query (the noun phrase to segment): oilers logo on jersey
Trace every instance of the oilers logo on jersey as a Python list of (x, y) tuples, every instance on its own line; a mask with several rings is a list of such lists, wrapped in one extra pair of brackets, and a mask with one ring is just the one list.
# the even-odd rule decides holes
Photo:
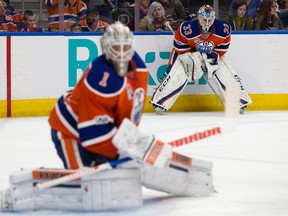
[(201, 53), (205, 53), (209, 54), (212, 53), (212, 52), (214, 48), (214, 43), (211, 41), (201, 41), (197, 43), (196, 46), (196, 50), (200, 52)]

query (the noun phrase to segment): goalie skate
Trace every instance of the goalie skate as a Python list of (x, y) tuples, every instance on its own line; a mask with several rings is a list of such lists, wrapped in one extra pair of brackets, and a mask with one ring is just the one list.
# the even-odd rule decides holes
[(9, 206), (8, 199), (9, 191), (7, 190), (3, 191), (0, 191), (0, 209), (5, 211), (9, 210)]
[(167, 109), (166, 111), (166, 109), (159, 106), (153, 105), (153, 106), (155, 110), (156, 114), (162, 115), (166, 114)]

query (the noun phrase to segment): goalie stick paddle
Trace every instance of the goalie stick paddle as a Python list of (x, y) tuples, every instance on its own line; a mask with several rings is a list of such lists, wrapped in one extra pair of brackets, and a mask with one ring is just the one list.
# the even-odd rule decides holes
[[(116, 167), (119, 165), (129, 161), (133, 159), (127, 157), (126, 158), (115, 160), (105, 163), (92, 167), (83, 168), (83, 169), (77, 171), (77, 170), (73, 173), (59, 178), (36, 184), (36, 188), (40, 191), (65, 183), (81, 178), (81, 177), (97, 173), (102, 171), (111, 169)], [(218, 126), (213, 128), (204, 131), (195, 133), (191, 135), (177, 139), (168, 143), (173, 147), (177, 147), (181, 146), (197, 141), (207, 138), (211, 136), (214, 136), (222, 133), (221, 127)]]
[(40, 183), (39, 183), (35, 186), (39, 191), (59, 185), (63, 183), (64, 183), (75, 180), (84, 176), (111, 169), (116, 167), (121, 164), (126, 162), (132, 160), (132, 159), (128, 157), (112, 161), (98, 165), (97, 166), (84, 168), (71, 174), (55, 179), (46, 182)]

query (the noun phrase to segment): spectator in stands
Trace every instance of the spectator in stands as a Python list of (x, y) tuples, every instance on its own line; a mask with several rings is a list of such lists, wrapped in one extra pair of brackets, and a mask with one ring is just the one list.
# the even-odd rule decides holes
[(79, 0), (77, 0), (76, 3), (75, 7), (72, 7), (70, 11), (71, 17), (71, 25), (82, 20), (86, 19), (87, 6), (83, 1)]
[(139, 8), (140, 12), (139, 19), (140, 20), (146, 16), (147, 16), (149, 6), (151, 1), (149, 0), (139, 0)]
[(106, 28), (106, 27), (110, 24), (100, 19), (99, 13), (96, 7), (94, 7), (87, 11), (86, 18), (86, 20), (83, 20), (79, 22), (80, 26), (81, 26), (82, 32), (92, 31), (93, 32), (104, 32)]
[(73, 23), (70, 27), (70, 32), (82, 32), (81, 25), (77, 22), (75, 23)]
[[(248, 6), (247, 11), (248, 15), (254, 19), (256, 17), (258, 8), (259, 8), (262, 0), (246, 0), (246, 2)], [(236, 0), (233, 0), (230, 6), (230, 9), (233, 10), (232, 7), (235, 3)]]
[(113, 20), (112, 13), (115, 8), (117, 8), (118, 4), (116, 3), (119, 1), (115, 0), (90, 0), (88, 5), (88, 10), (89, 10), (96, 7), (99, 13), (100, 17), (100, 19), (110, 24), (114, 21)]
[(165, 10), (166, 17), (173, 29), (176, 30), (180, 25), (186, 18), (186, 13), (184, 7), (180, 1), (178, 0), (157, 0), (157, 2), (161, 3)]
[(279, 8), (280, 12), (278, 14), (284, 27), (284, 29), (288, 29), (288, 1), (286, 0), (280, 0), (278, 1), (279, 5)]
[(18, 31), (25, 32), (44, 32), (44, 28), (43, 30), (42, 28), (38, 26), (38, 20), (37, 22), (36, 17), (33, 11), (31, 10), (26, 10), (24, 13), (24, 19), (23, 24), (24, 24), (22, 29), (21, 29)]
[(97, 6), (107, 5), (111, 10), (117, 7), (124, 7), (133, 6), (134, 2), (134, 0), (90, 0), (88, 6), (88, 8), (91, 8)]
[(11, 11), (14, 11), (14, 8), (11, 4), (10, 6), (10, 1), (8, 0), (3, 0), (6, 4), (7, 9)]
[(246, 0), (235, 0), (233, 6), (232, 4), (232, 9), (231, 14), (226, 18), (227, 17), (222, 18), (229, 23), (234, 31), (237, 30), (237, 31), (246, 30), (252, 30), (253, 26), (253, 21), (252, 17), (249, 16), (247, 12), (248, 4), (247, 6)]
[(134, 0), (121, 0), (120, 2), (120, 6), (123, 7), (131, 7), (132, 6), (133, 8), (134, 4)]
[(88, 6), (90, 2), (90, 0), (82, 0), (85, 4), (86, 5)]
[(158, 2), (153, 2), (149, 7), (147, 15), (141, 20), (139, 25), (140, 31), (168, 31), (172, 30), (172, 29), (169, 23), (165, 17), (165, 11), (162, 5)]
[(131, 6), (134, 6), (134, 0), (91, 0), (89, 1), (88, 10), (89, 8), (93, 8), (96, 6), (99, 12), (100, 18), (102, 20), (109, 23), (110, 24), (115, 21), (118, 20), (119, 11)]
[(259, 8), (255, 23), (255, 29), (258, 30), (280, 30), (284, 29), (283, 25), (278, 15), (277, 11), (279, 11), (279, 6), (276, 0), (262, 0), (261, 4)]
[[(47, 7), (49, 16), (48, 19), (48, 29), (53, 32), (55, 31), (59, 31), (60, 29), (60, 9), (59, 0), (42, 0), (42, 3)], [(70, 31), (71, 21), (71, 11), (76, 5), (76, 4), (75, 0), (65, 0), (64, 8), (63, 11), (65, 15), (63, 19), (63, 25), (64, 31)]]
[(0, 31), (5, 32), (16, 32), (18, 31), (17, 24), (22, 22), (23, 20), (23, 15), (10, 10), (7, 7), (7, 3), (2, 0), (0, 0)]

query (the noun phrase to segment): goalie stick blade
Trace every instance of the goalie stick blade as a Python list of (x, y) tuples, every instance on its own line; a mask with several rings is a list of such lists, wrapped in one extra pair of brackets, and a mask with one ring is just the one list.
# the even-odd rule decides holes
[(234, 81), (229, 82), (229, 83), (226, 88), (225, 101), (225, 117), (232, 118), (238, 118), (240, 113), (240, 109), (239, 105), (240, 101), (240, 88), (239, 83), (233, 80)]
[(223, 132), (228, 133), (229, 133), (236, 130), (239, 116), (240, 114), (240, 109), (239, 105), (240, 101), (240, 87), (239, 83), (233, 80), (234, 81), (229, 82), (226, 88), (225, 99), (225, 118), (224, 122), (222, 126)]

